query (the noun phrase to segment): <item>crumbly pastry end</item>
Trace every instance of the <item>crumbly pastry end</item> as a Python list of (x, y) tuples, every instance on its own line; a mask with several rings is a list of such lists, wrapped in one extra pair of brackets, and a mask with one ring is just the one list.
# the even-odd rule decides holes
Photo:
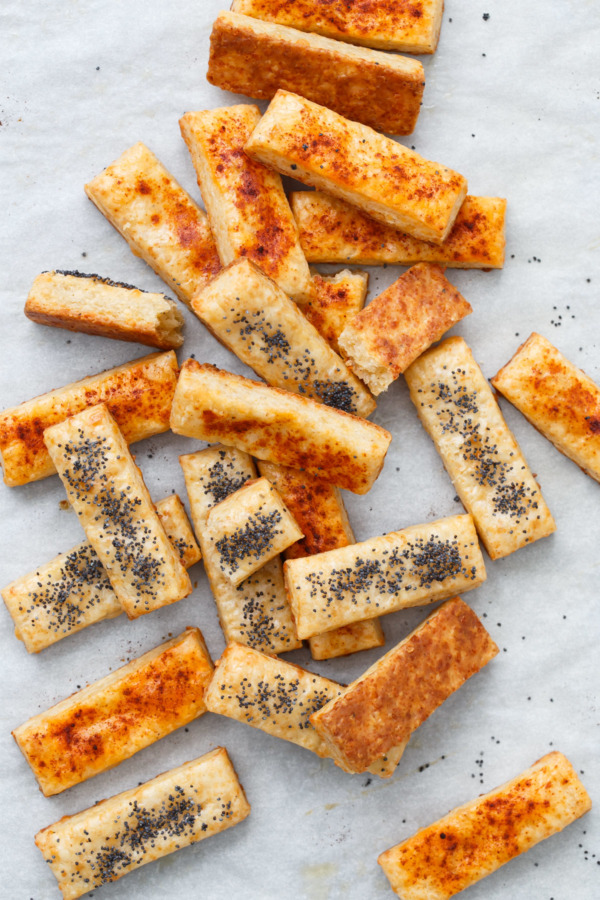
[(255, 106), (245, 104), (236, 106), (186, 113), (180, 120), (180, 129), (192, 158), (198, 181), (222, 264), (226, 265), (240, 258), (251, 260), (289, 295), (301, 301), (310, 291), (310, 272), (299, 242), (298, 230), (283, 188), (280, 175), (248, 157), (243, 148), (260, 119), (260, 110)]
[(35, 842), (56, 878), (64, 900), (75, 900), (90, 890), (116, 880), (139, 867), (236, 825), (250, 814), (250, 806), (225, 748), (219, 747), (204, 755), (162, 774), (142, 785), (116, 795), (74, 815), (67, 816), (36, 833)]
[(580, 369), (574, 365), (544, 337), (534, 332), (521, 346), (512, 358), (491, 380), (493, 386), (525, 416), (533, 426), (554, 444), (557, 449), (573, 461), (587, 474), (600, 482), (600, 387)]
[[(221, 12), (214, 23), (211, 35), (208, 81), (224, 89), (256, 98), (271, 99), (280, 88), (297, 93), (352, 120), (361, 122), (381, 132), (406, 135), (412, 133), (419, 114), (425, 81), (423, 65), (414, 59), (358, 47), (275, 23), (270, 23), (233, 12)], [(262, 64), (265, 58), (269, 60), (268, 67)]]
[(220, 271), (221, 266), (215, 243), (205, 214), (147, 147), (138, 142), (85, 186), (86, 194), (128, 243), (134, 255), (141, 257), (171, 288), (183, 302), (188, 303), (194, 293)]
[(440, 244), (447, 238), (467, 192), (467, 182), (463, 176), (438, 163), (427, 160), (408, 148), (362, 124), (346, 119), (332, 111), (290, 92), (279, 90), (245, 146), (245, 153), (280, 172), (350, 203), (377, 220), (424, 240)]
[(465, 341), (460, 336), (447, 339), (421, 356), (404, 372), (411, 397), (423, 426), (434, 442), (462, 503), (474, 519), (480, 537), (491, 559), (501, 558), (555, 531), (556, 526), (537, 483), (501, 413), (492, 391)]
[(302, 307), (302, 311), (308, 320), (331, 346), (337, 354), (342, 356), (338, 341), (340, 335), (348, 323), (364, 306), (367, 294), (369, 277), (367, 272), (344, 269), (332, 276), (324, 276), (312, 270), (312, 289), (310, 299)]
[(480, 269), (489, 270), (503, 267), (505, 258), (505, 234), (506, 200), (502, 198), (467, 196), (459, 209), (453, 226), (443, 244), (439, 245), (423, 241), (377, 221), (350, 204), (319, 191), (296, 191), (291, 194), (291, 206), (299, 229), (301, 244), (308, 261), (314, 263), (378, 265), (391, 264), (410, 266), (420, 262), (438, 263), (449, 268)]
[(540, 759), (520, 775), (497, 788), (453, 810), (443, 818), (381, 854), (378, 861), (396, 894), (403, 900), (447, 900), (545, 839), (558, 832), (590, 810), (591, 800), (568, 759), (561, 753), (553, 751)]
[(182, 634), (162, 644), (34, 717), (13, 731), (13, 736), (31, 768), (45, 796), (51, 796), (117, 765), (140, 750), (203, 714), (206, 710), (205, 691), (212, 674), (212, 662), (199, 628), (187, 628)]
[(453, 693), (469, 678), (476, 673), (498, 653), (498, 648), (472, 610), (458, 597), (445, 602), (414, 631), (367, 670), (363, 675), (311, 716), (311, 723), (326, 743), (333, 757), (351, 771), (361, 772), (392, 746), (405, 740)]
[(105, 403), (129, 444), (168, 430), (171, 405), (178, 375), (177, 359), (173, 350), (165, 353), (155, 353), (51, 391), (0, 413), (0, 455), (4, 472), (4, 481), (9, 486), (18, 486), (47, 477), (57, 472), (43, 439), (44, 430), (99, 403)]
[(171, 427), (174, 432), (210, 442), (223, 442), (260, 458), (295, 468), (301, 468), (339, 486), (360, 494), (368, 491), (380, 473), (392, 437), (386, 430), (361, 418), (289, 392), (274, 388), (190, 359), (182, 367), (171, 412)]
[(450, 328), (472, 311), (471, 306), (445, 277), (442, 267), (421, 263), (412, 267), (352, 319), (339, 337), (340, 348), (350, 367), (370, 388), (375, 395), (381, 394), (418, 357)]
[(366, 417), (375, 410), (375, 402), (370, 393), (296, 305), (273, 280), (269, 278), (252, 261), (239, 258), (192, 298), (192, 309), (214, 336), (270, 385), (311, 398), (332, 407)]
[(286, 586), (299, 638), (304, 639), (342, 626), (405, 608), (434, 602), (477, 587), (486, 579), (486, 572), (472, 516), (460, 515), (413, 526), (355, 544), (305, 558), (285, 561), (284, 570)]
[(44, 431), (44, 440), (67, 492), (67, 496), (106, 572), (117, 597), (129, 618), (135, 618), (181, 599), (192, 591), (191, 582), (177, 550), (171, 545), (154, 507), (140, 470), (135, 464), (122, 433), (105, 405), (99, 404)]

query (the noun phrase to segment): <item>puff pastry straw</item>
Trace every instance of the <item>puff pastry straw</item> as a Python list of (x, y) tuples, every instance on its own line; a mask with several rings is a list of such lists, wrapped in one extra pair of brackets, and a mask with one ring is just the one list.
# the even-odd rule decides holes
[(338, 355), (340, 355), (338, 339), (349, 320), (364, 307), (368, 288), (368, 273), (344, 269), (331, 276), (325, 276), (311, 270), (313, 275), (311, 296), (307, 303), (302, 305), (302, 311), (309, 321), (333, 348)]

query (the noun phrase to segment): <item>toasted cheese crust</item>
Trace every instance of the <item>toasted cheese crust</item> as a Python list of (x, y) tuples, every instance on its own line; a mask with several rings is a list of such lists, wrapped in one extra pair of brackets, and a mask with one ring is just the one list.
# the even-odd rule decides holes
[(300, 468), (359, 494), (366, 493), (380, 473), (391, 438), (386, 430), (365, 420), (298, 395), (277, 389), (190, 359), (183, 364), (172, 407), (171, 427), (174, 432), (210, 442), (222, 442), (264, 459), (295, 468)]
[(600, 387), (581, 370), (564, 357), (547, 339), (534, 332), (521, 346), (512, 358), (491, 380), (494, 387), (502, 394), (546, 437), (564, 454), (595, 480), (600, 481)]
[(44, 440), (67, 492), (67, 496), (79, 519), (111, 582), (114, 591), (129, 618), (134, 618), (181, 599), (191, 593), (192, 585), (178, 553), (171, 544), (159, 519), (141, 474), (115, 421), (102, 403), (44, 431)]
[(233, 263), (192, 299), (192, 309), (214, 336), (271, 385), (310, 397), (329, 406), (366, 417), (375, 410), (375, 403), (370, 393), (283, 290), (250, 261), (242, 259)]
[(304, 639), (340, 626), (405, 608), (430, 603), (479, 586), (487, 577), (472, 518), (468, 515), (460, 515), (414, 526), (355, 544), (305, 558), (285, 561), (284, 570), (287, 590), (299, 638)]
[(362, 124), (346, 119), (334, 112), (292, 93), (279, 90), (245, 146), (248, 155), (281, 172), (349, 202), (378, 221), (397, 228), (423, 240), (441, 244), (448, 236), (467, 191), (467, 183), (464, 177), (444, 166), (427, 160), (406, 147)]
[(92, 889), (116, 880), (139, 867), (236, 825), (250, 814), (250, 807), (225, 749), (219, 747), (205, 755), (162, 774), (142, 785), (102, 801), (78, 814), (67, 816), (38, 832), (34, 840), (56, 877), (64, 900), (75, 900)]
[(13, 731), (13, 736), (31, 768), (45, 796), (54, 795), (118, 764), (140, 750), (203, 714), (206, 710), (204, 695), (212, 674), (212, 663), (199, 628), (189, 628), (180, 635), (164, 643), (31, 719)]
[(384, 390), (418, 357), (450, 328), (472, 311), (471, 306), (445, 277), (440, 267), (423, 263), (412, 267), (352, 319), (339, 337), (340, 347), (352, 370), (366, 382), (376, 396)]
[(139, 256), (165, 281), (183, 302), (188, 303), (194, 293), (220, 271), (221, 266), (215, 243), (205, 214), (143, 143), (137, 143), (85, 186), (86, 194), (128, 243), (134, 255)]
[(479, 269), (503, 268), (505, 256), (505, 230), (506, 200), (502, 198), (467, 196), (459, 210), (452, 228), (443, 244), (438, 245), (421, 240), (375, 220), (350, 204), (319, 191), (299, 191), (291, 193), (291, 205), (299, 229), (301, 244), (308, 261), (314, 263), (380, 265), (387, 264), (412, 265), (421, 262), (438, 263), (450, 268)]
[(221, 88), (252, 97), (270, 100), (280, 88), (294, 92), (354, 120), (386, 133), (407, 135), (413, 132), (419, 114), (425, 81), (423, 66), (416, 60), (343, 44), (338, 41), (231, 12), (221, 12), (215, 21), (211, 35), (208, 81)]
[(453, 693), (469, 678), (476, 673), (498, 653), (498, 648), (472, 610), (459, 597), (447, 601), (406, 638), (382, 657), (357, 680), (344, 689), (341, 694), (312, 715), (310, 721), (327, 745), (334, 759), (351, 771), (362, 772), (393, 745), (404, 741)]
[(283, 188), (280, 175), (248, 157), (242, 149), (261, 118), (257, 106), (239, 105), (231, 107), (187, 113), (180, 119), (180, 129), (191, 156), (221, 261), (225, 266), (239, 258), (250, 259), (291, 297), (302, 299), (310, 291), (310, 272), (299, 242), (298, 230)]
[(338, 340), (339, 336), (351, 318), (364, 308), (368, 287), (368, 273), (345, 269), (332, 276), (324, 276), (313, 270), (312, 289), (310, 299), (302, 307), (302, 311), (308, 320), (340, 356)]
[(569, 761), (560, 753), (555, 751), (543, 757), (520, 775), (497, 788), (455, 809), (443, 818), (381, 854), (378, 859), (393, 889), (402, 900), (447, 900), (546, 838), (558, 832), (591, 809), (591, 800)]
[(177, 360), (174, 351), (152, 354), (44, 394), (0, 413), (0, 449), (5, 483), (10, 486), (18, 486), (47, 477), (56, 471), (43, 439), (45, 429), (99, 403), (105, 403), (119, 426), (126, 441), (132, 443), (168, 430), (171, 405), (178, 374)]

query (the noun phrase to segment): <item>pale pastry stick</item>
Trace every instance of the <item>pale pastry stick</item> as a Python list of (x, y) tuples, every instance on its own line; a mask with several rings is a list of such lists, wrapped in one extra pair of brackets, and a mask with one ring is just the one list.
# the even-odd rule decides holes
[(311, 270), (312, 278), (312, 289), (309, 301), (302, 305), (302, 311), (309, 321), (333, 348), (338, 355), (340, 355), (338, 340), (339, 336), (351, 318), (363, 309), (367, 294), (369, 277), (367, 272), (344, 269), (332, 276), (324, 276), (317, 272)]
[[(493, 872), (512, 859), (569, 825), (591, 809), (591, 800), (568, 759), (561, 753), (554, 751), (543, 757), (518, 776), (495, 789), (453, 810), (441, 819), (381, 854), (378, 859), (395, 893), (403, 900), (447, 900)], [(524, 896), (515, 885), (506, 887), (507, 896)]]
[(221, 441), (263, 459), (305, 470), (339, 486), (360, 494), (368, 491), (380, 473), (392, 437), (386, 430), (368, 421), (301, 396), (277, 389), (191, 359), (184, 362), (175, 394), (171, 415), (171, 428), (175, 433), (210, 442)]
[(213, 24), (207, 80), (211, 83), (227, 90), (260, 99), (271, 99), (279, 88), (292, 91), (352, 119), (386, 133), (407, 135), (413, 131), (419, 114), (425, 81), (423, 65), (414, 59), (357, 47), (274, 23), (270, 23), (233, 12), (221, 12)]
[(486, 269), (503, 268), (505, 256), (505, 228), (506, 200), (502, 198), (467, 196), (459, 210), (453, 226), (444, 243), (440, 245), (421, 240), (375, 220), (343, 200), (329, 196), (321, 191), (300, 191), (291, 193), (291, 206), (298, 225), (302, 247), (308, 261), (314, 263), (378, 265), (392, 264), (409, 266), (419, 262), (437, 263), (450, 268)]
[(414, 266), (401, 276), (349, 322), (339, 338), (339, 345), (352, 370), (366, 382), (375, 395), (381, 394), (418, 357), (456, 323), (472, 312), (471, 306), (445, 277), (441, 267), (422, 263)]
[(179, 122), (182, 135), (190, 152), (222, 265), (226, 265), (241, 257), (251, 260), (293, 298), (301, 300), (310, 291), (310, 272), (299, 242), (298, 230), (283, 188), (280, 175), (248, 157), (242, 149), (262, 116), (257, 106), (239, 105), (211, 110), (186, 113)]
[(459, 597), (446, 601), (409, 635), (333, 699), (312, 715), (310, 721), (326, 744), (334, 760), (347, 771), (362, 772), (376, 759), (396, 744), (408, 740), (412, 733), (453, 693), (497, 655), (498, 648), (473, 611)]
[(256, 476), (256, 471), (249, 455), (229, 447), (216, 446), (180, 457), (190, 504), (192, 519), (203, 556), (204, 566), (216, 604), (221, 626), (227, 641), (236, 641), (270, 653), (280, 653), (299, 648), (303, 645), (297, 638), (284, 585), (281, 559), (277, 556), (236, 587), (225, 577), (212, 553), (206, 534), (206, 522), (211, 509)]
[(410, 395), (422, 423), (435, 444), (458, 495), (466, 509), (473, 517), (481, 540), (492, 559), (504, 557), (518, 549), (555, 531), (556, 526), (538, 485), (501, 413), (491, 390), (465, 341), (458, 336), (446, 340), (417, 359), (405, 373)]
[(209, 753), (168, 771), (137, 787), (118, 794), (74, 815), (67, 816), (36, 833), (35, 842), (56, 878), (64, 900), (75, 900), (91, 890), (114, 881), (146, 864), (236, 825), (250, 814), (250, 806), (225, 748), (218, 747)]
[(216, 246), (205, 214), (143, 143), (137, 143), (85, 186), (86, 194), (128, 243), (134, 255), (139, 256), (165, 281), (183, 302), (189, 303), (193, 293), (209, 281), (221, 268)]
[(192, 309), (214, 336), (269, 384), (291, 392), (298, 393), (330, 406), (365, 417), (374, 411), (376, 405), (370, 393), (282, 289), (249, 260), (240, 259), (230, 265), (192, 299)]
[[(354, 537), (339, 489), (316, 477), (303, 472), (263, 461), (258, 461), (259, 472), (268, 478), (276, 487), (304, 533), (304, 537), (286, 549), (284, 556), (288, 559), (300, 558), (355, 543)], [(317, 660), (333, 658), (384, 645), (385, 640), (379, 619), (374, 618), (342, 627), (310, 638), (309, 643), (312, 657)]]
[(299, 638), (304, 639), (337, 627), (404, 608), (431, 603), (477, 587), (486, 579), (486, 573), (473, 521), (470, 515), (459, 515), (410, 527), (349, 546), (305, 558), (285, 561), (284, 570), (286, 587)]
[(463, 176), (440, 164), (426, 160), (410, 149), (362, 124), (352, 121), (295, 94), (279, 90), (245, 146), (246, 153), (268, 166), (351, 203), (375, 219), (427, 241), (442, 243), (448, 235), (467, 192), (467, 181)]
[(211, 677), (213, 666), (199, 628), (187, 628), (182, 634), (162, 644), (34, 717), (13, 731), (13, 736), (31, 768), (45, 796), (51, 796), (117, 765), (140, 750), (200, 716), (206, 711), (205, 691)]
[(521, 346), (512, 358), (491, 380), (494, 387), (502, 394), (561, 452), (576, 463), (585, 473), (600, 482), (600, 387), (580, 369), (570, 362), (544, 337), (534, 332)]
[(433, 53), (437, 47), (443, 11), (443, 0), (413, 0), (409, 3), (399, 3), (394, 0), (346, 0), (342, 3), (329, 4), (321, 0), (296, 0), (292, 3), (287, 0), (233, 0), (232, 11), (294, 27), (307, 32), (313, 32), (343, 41), (382, 49), (421, 54)]
[[(0, 592), (15, 625), (15, 636), (24, 643), (28, 652), (37, 653), (67, 636), (100, 621), (121, 615), (123, 609), (112, 588), (109, 578), (91, 544), (85, 541), (66, 553), (61, 554), (32, 572), (15, 580)], [(170, 541), (179, 554), (183, 564), (187, 569), (197, 562), (201, 557), (183, 505), (177, 495), (173, 494), (157, 503), (156, 511)]]
[(178, 374), (177, 360), (174, 351), (155, 353), (51, 391), (0, 413), (0, 454), (4, 471), (4, 482), (10, 486), (17, 486), (47, 477), (57, 471), (42, 438), (45, 429), (99, 403), (105, 403), (117, 422), (127, 442), (132, 443), (168, 430), (171, 405)]
[(118, 599), (129, 618), (134, 618), (181, 599), (191, 592), (193, 586), (177, 552), (170, 543), (156, 512), (140, 470), (135, 464), (117, 424), (104, 405), (100, 404), (46, 430), (44, 439), (67, 492), (67, 496), (107, 574)]
[[(213, 677), (204, 697), (209, 711), (243, 722), (281, 739), (289, 741), (313, 752), (322, 758), (331, 756), (328, 749), (309, 721), (310, 714), (341, 693), (342, 685), (292, 664), (236, 643), (229, 643), (216, 665)], [(394, 772), (406, 746), (405, 742), (391, 748), (388, 753), (373, 762), (368, 771), (381, 777), (390, 777)]]
[(149, 345), (163, 349), (177, 349), (183, 342), (182, 328), (184, 319), (175, 302), (162, 294), (143, 291), (133, 286), (93, 275), (58, 270), (43, 273), (35, 279), (25, 305), (25, 314), (35, 322), (64, 329)]

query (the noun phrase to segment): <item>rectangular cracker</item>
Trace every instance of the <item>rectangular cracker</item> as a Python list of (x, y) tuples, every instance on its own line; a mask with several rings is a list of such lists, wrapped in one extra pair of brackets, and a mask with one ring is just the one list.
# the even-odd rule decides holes
[[(343, 687), (335, 682), (292, 664), (236, 643), (229, 643), (216, 665), (214, 675), (206, 693), (206, 703), (209, 711), (246, 723), (276, 737), (296, 744), (315, 753), (320, 757), (330, 757), (328, 749), (310, 723), (309, 718), (311, 713), (339, 694)], [(406, 747), (405, 742), (390, 749), (389, 753), (373, 762), (369, 771), (382, 777), (391, 777)]]
[(220, 271), (221, 266), (215, 243), (205, 214), (147, 147), (141, 142), (131, 147), (101, 173), (85, 185), (86, 194), (128, 243), (133, 254), (142, 258), (171, 288), (183, 302), (188, 303), (194, 293)]
[[(569, 760), (561, 753), (554, 751), (543, 757), (518, 776), (495, 789), (453, 810), (441, 819), (381, 854), (378, 859), (395, 893), (403, 900), (446, 900), (495, 871), (510, 860), (566, 827), (591, 808), (591, 801)], [(507, 895), (517, 896), (507, 884)]]
[(472, 516), (458, 515), (410, 527), (349, 546), (305, 558), (285, 561), (284, 570), (286, 586), (299, 638), (303, 639), (360, 620), (443, 599), (478, 586), (487, 578)]
[(297, 93), (346, 117), (387, 133), (405, 135), (412, 133), (419, 115), (425, 80), (423, 65), (414, 59), (354, 46), (278, 24), (263, 21), (233, 12), (221, 12), (213, 24), (207, 78), (210, 83), (227, 90), (255, 98), (270, 100), (279, 88)]
[(554, 532), (556, 526), (538, 485), (501, 413), (492, 391), (465, 341), (458, 336), (446, 340), (417, 359), (405, 373), (411, 397), (423, 426), (434, 442), (458, 495), (466, 509), (473, 516), (480, 538), (492, 560), (503, 557), (530, 543)]
[(338, 355), (340, 355), (338, 340), (339, 336), (351, 318), (363, 309), (367, 294), (369, 277), (367, 272), (344, 269), (331, 276), (324, 276), (312, 269), (312, 287), (310, 299), (300, 307), (308, 320), (331, 346)]
[(314, 263), (381, 265), (389, 264), (410, 266), (419, 262), (437, 263), (450, 268), (487, 269), (502, 268), (505, 260), (505, 232), (506, 200), (502, 198), (467, 196), (459, 210), (451, 230), (443, 244), (439, 245), (424, 241), (377, 221), (343, 200), (332, 197), (320, 191), (299, 191), (291, 193), (291, 205), (299, 230), (302, 247), (308, 261)]
[(418, 357), (456, 323), (472, 312), (472, 307), (445, 277), (441, 267), (422, 262), (410, 268), (349, 322), (339, 338), (339, 344), (343, 354), (351, 368), (370, 388), (375, 395), (381, 394)]
[(440, 244), (446, 239), (467, 192), (467, 181), (463, 176), (442, 165), (425, 159), (406, 147), (362, 124), (346, 119), (334, 112), (292, 93), (279, 90), (245, 146), (246, 153), (280, 172), (349, 202), (375, 219), (427, 241)]
[(178, 374), (177, 359), (173, 350), (165, 353), (155, 353), (51, 391), (0, 413), (0, 455), (4, 472), (4, 482), (10, 486), (18, 486), (47, 477), (56, 471), (43, 439), (45, 429), (99, 403), (105, 403), (118, 424), (126, 440), (130, 444), (168, 430), (171, 405)]
[(411, 734), (453, 693), (497, 655), (498, 648), (476, 615), (459, 597), (445, 602), (408, 636), (382, 657), (358, 679), (311, 716), (310, 721), (326, 744), (334, 760), (349, 771), (362, 772), (376, 759), (396, 744), (408, 740)]
[(234, 826), (250, 815), (250, 806), (225, 748), (219, 747), (204, 755), (162, 774), (139, 786), (116, 795), (74, 815), (67, 816), (36, 833), (35, 842), (56, 878), (64, 900), (75, 900), (94, 888), (114, 881), (144, 865)]
[(44, 431), (44, 440), (67, 492), (67, 496), (79, 519), (111, 582), (114, 591), (129, 618), (134, 618), (181, 599), (192, 591), (191, 582), (176, 550), (172, 546), (158, 517), (140, 470), (134, 463), (123, 435), (105, 405), (99, 404)]
[(534, 332), (520, 347), (509, 362), (491, 379), (493, 386), (503, 395), (528, 419), (532, 425), (554, 444), (557, 449), (573, 461), (586, 473), (600, 482), (600, 387), (570, 361), (544, 337)]
[(196, 533), (203, 555), (205, 569), (217, 608), (221, 627), (227, 641), (235, 641), (271, 653), (280, 653), (299, 648), (302, 644), (297, 637), (284, 585), (281, 559), (277, 556), (235, 588), (225, 576), (211, 553), (206, 534), (206, 523), (210, 510), (249, 480), (257, 476), (251, 457), (241, 451), (217, 445), (198, 452), (180, 457)]
[(192, 309), (214, 336), (269, 384), (285, 390), (311, 397), (318, 402), (362, 416), (367, 416), (374, 411), (376, 405), (370, 393), (284, 291), (248, 259), (240, 259), (229, 266), (192, 299)]
[(213, 666), (199, 628), (187, 628), (182, 634), (162, 644), (27, 721), (11, 732), (31, 768), (45, 796), (51, 796), (117, 765), (140, 750), (200, 716), (206, 711), (204, 695), (212, 674)]
[(331, 482), (359, 494), (366, 493), (379, 475), (392, 436), (386, 430), (368, 421), (301, 396), (280, 390), (190, 359), (183, 364), (171, 411), (171, 428), (175, 433), (210, 442), (221, 442), (238, 448), (259, 458), (296, 468), (302, 468)]
[(186, 113), (179, 122), (182, 135), (189, 150), (222, 264), (227, 265), (240, 258), (251, 260), (287, 294), (300, 300), (308, 294), (310, 287), (310, 272), (299, 242), (298, 230), (283, 188), (280, 175), (244, 154), (244, 146), (262, 116), (257, 106), (239, 105), (209, 110)]

